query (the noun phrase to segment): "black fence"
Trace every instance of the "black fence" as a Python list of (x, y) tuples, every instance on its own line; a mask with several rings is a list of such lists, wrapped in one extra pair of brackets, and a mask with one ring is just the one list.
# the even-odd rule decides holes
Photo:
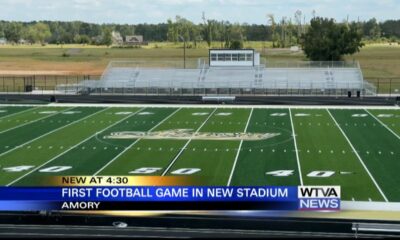
[(396, 96), (400, 95), (400, 78), (381, 78), (379, 79), (366, 79), (366, 81), (367, 81), (375, 86), (377, 94), (388, 94), (391, 96)]
[(0, 92), (5, 93), (37, 92), (39, 94), (41, 92), (45, 93), (47, 92), (56, 91), (56, 87), (60, 85), (69, 85), (78, 84), (84, 80), (98, 80), (102, 76), (96, 75), (40, 75), (18, 76), (10, 76), (0, 76)]

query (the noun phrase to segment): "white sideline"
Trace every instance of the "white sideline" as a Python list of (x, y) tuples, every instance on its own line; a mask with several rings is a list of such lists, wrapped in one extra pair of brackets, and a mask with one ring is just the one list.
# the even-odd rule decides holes
[[(138, 138), (131, 144), (116, 156), (100, 169), (92, 176), (96, 176), (97, 175), (110, 165), (117, 159), (121, 156), (127, 151), (132, 148), (135, 144), (141, 140), (141, 138)], [(148, 131), (149, 132), (153, 131), (155, 129), (171, 117), (178, 112), (182, 108), (179, 108), (172, 113), (157, 124)]]
[[(227, 186), (229, 187), (231, 183), (232, 178), (235, 170), (236, 166), (240, 153), (241, 148), (243, 143), (243, 140), (241, 140), (239, 145), (238, 150), (235, 157), (234, 163), (232, 167), (232, 168), (228, 181)], [(248, 120), (246, 124), (244, 132), (247, 132), (248, 127), (254, 110), (254, 108), (252, 108), (248, 118)]]
[[(7, 187), (14, 184), (42, 167), (53, 161), (59, 157), (65, 154), (83, 143), (87, 141), (98, 134), (100, 132), (96, 132), (96, 133), (91, 135), (77, 144), (75, 144), (75, 145), (52, 158), (48, 161), (35, 168), (24, 175), (20, 177), (6, 185)], [(112, 127), (116, 125), (139, 112), (140, 111), (144, 109), (142, 108), (135, 112), (108, 126), (100, 131), (101, 132), (103, 132)], [(89, 118), (89, 117), (107, 110), (108, 108), (105, 109), (95, 113), (88, 116), (83, 119), (81, 119), (77, 122), (79, 122), (85, 119)]]
[(328, 108), (327, 111), (334, 122), (345, 138), (355, 154), (358, 158), (364, 168), (375, 185), (382, 196), (387, 203), (388, 201), (388, 200), (376, 181), (370, 172), (360, 156), (355, 148), (347, 136), (338, 123), (329, 110)]
[[(319, 105), (315, 106), (307, 105), (232, 105), (210, 104), (116, 104), (94, 103), (51, 103), (46, 105), (40, 105), (43, 106), (53, 106), (90, 107), (118, 107), (122, 108), (143, 107), (155, 107), (160, 108), (164, 107), (169, 108), (173, 107), (186, 108), (226, 108), (230, 109), (243, 108), (268, 109), (285, 109), (289, 108), (296, 109), (363, 109), (361, 108), (388, 110), (400, 110), (400, 106), (383, 106), (353, 105), (348, 106), (338, 105), (333, 105), (329, 106)], [(25, 106), (36, 107), (39, 105), (29, 104), (2, 104), (2, 106)]]
[[(37, 137), (28, 141), (29, 142), (24, 142), (24, 143), (13, 148), (12, 148), (9, 150), (0, 154), (0, 158), (1, 157), (7, 154), (12, 151), (16, 150), (17, 149), (33, 142), (54, 132), (62, 129), (76, 122), (81, 120), (82, 119), (78, 119), (66, 125), (64, 125), (51, 131)], [(72, 109), (74, 109), (74, 107), (64, 110), (63, 112), (68, 111)], [(42, 118), (43, 119), (50, 117), (50, 116), (46, 116), (48, 117)], [(58, 114), (57, 112), (56, 114), (52, 115), (51, 116)]]
[(400, 139), (400, 136), (398, 135), (390, 128), (388, 126), (375, 116), (366, 109), (363, 110), (365, 111), (376, 120), (383, 126), (388, 130), (395, 136), (399, 139)]
[[(162, 176), (165, 176), (172, 167), (177, 160), (189, 144), (190, 143), (192, 139), (189, 139), (186, 143), (181, 149), (175, 157), (171, 162), (163, 173)], [(196, 131), (195, 133), (198, 133), (201, 129), (214, 114), (217, 110), (217, 108), (214, 109), (214, 110), (206, 119), (200, 126)]]
[(293, 121), (292, 116), (291, 108), (289, 108), (289, 113), (291, 124), (293, 136), (295, 149), (297, 164), (298, 165), (299, 177), (301, 186), (303, 186), (303, 180), (301, 168), (299, 156), (298, 151), (296, 136), (294, 125)]

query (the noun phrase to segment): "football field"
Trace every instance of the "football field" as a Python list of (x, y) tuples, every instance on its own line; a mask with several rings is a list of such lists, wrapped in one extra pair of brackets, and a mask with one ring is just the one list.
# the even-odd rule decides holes
[(400, 108), (314, 107), (225, 106), (201, 105), (195, 106), (173, 105), (115, 105), (55, 105), (33, 106), (0, 105), (0, 186), (40, 186), (42, 176), (80, 175), (166, 176), (192, 176), (200, 179), (200, 185), (237, 186), (265, 186), (332, 185), (342, 186), (342, 199), (350, 201), (400, 202)]

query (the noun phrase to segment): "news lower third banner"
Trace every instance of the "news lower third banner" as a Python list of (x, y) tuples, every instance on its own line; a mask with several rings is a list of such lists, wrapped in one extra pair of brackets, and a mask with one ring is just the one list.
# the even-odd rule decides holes
[(250, 186), (243, 187), (206, 186), (160, 186), (156, 185), (128, 186), (122, 183), (115, 186), (107, 185), (103, 186), (86, 184), (80, 185), (76, 184), (65, 186), (33, 187), (0, 187), (0, 211), (48, 211), (89, 210), (112, 211), (147, 210), (246, 210), (281, 210), (286, 211), (290, 210), (313, 211), (340, 211), (340, 204), (341, 190), (339, 186)]

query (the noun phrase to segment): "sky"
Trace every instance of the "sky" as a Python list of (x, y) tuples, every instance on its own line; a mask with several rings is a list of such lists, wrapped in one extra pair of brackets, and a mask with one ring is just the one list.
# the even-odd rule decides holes
[(295, 11), (300, 10), (308, 21), (312, 16), (314, 10), (317, 16), (334, 18), (338, 21), (348, 20), (367, 20), (374, 17), (381, 21), (389, 19), (400, 19), (400, 0), (0, 0), (0, 20), (21, 21), (48, 20), (71, 21), (78, 20), (93, 23), (116, 23), (120, 24), (157, 23), (166, 22), (168, 18), (173, 18), (178, 15), (196, 23), (202, 22), (202, 13), (204, 12), (207, 19), (225, 20), (236, 23), (261, 24), (267, 23), (267, 14), (274, 14), (277, 20), (283, 17), (294, 18)]

